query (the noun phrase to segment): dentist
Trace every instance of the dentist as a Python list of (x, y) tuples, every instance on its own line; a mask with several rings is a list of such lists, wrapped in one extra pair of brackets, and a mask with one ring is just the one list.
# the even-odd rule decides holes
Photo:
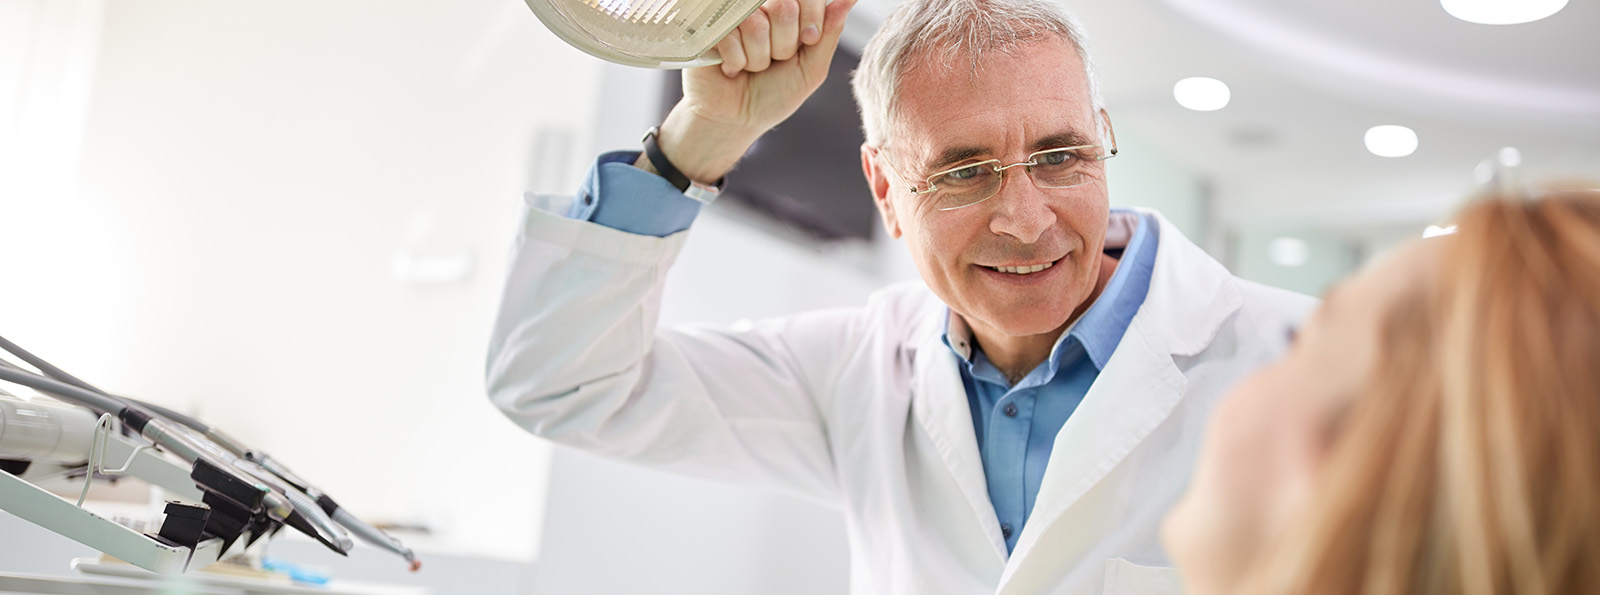
[(860, 150), (863, 171), (889, 236), (905, 240), (922, 280), (884, 288), (860, 308), (799, 313), (736, 330), (698, 326), (657, 328), (662, 283), (700, 207), (757, 137), (789, 116), (823, 80), (853, 0), (771, 0), (718, 46), (724, 63), (684, 73), (685, 97), (636, 152), (603, 154), (565, 214), (526, 208), (486, 364), (490, 399), (527, 431), (558, 443), (667, 470), (778, 489), (838, 504), (848, 522), (854, 594), (1154, 593), (1177, 584), (1158, 540), (1159, 523), (1186, 486), (1212, 404), (1235, 380), (1283, 351), (1288, 330), (1313, 304), (1309, 298), (1239, 280), (1152, 210), (1111, 210), (1105, 162), (1118, 152), (1111, 120), (1098, 92), (1083, 30), (1052, 0), (909, 0), (890, 15), (866, 47), (853, 81), (868, 141)]

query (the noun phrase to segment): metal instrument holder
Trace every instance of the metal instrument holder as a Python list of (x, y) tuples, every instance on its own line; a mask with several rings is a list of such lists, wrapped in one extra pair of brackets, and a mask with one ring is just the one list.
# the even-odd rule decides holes
[[(10, 473), (0, 472), (0, 507), (23, 519), (117, 558), (153, 572), (168, 574), (200, 569), (215, 563), (223, 554), (223, 539), (217, 538), (205, 539), (192, 548), (172, 544), (129, 528), (99, 515)], [(99, 458), (126, 461), (118, 471), (134, 476), (163, 489), (180, 499), (199, 503), (204, 495), (190, 478), (188, 469), (145, 445), (137, 443), (112, 430), (109, 424), (98, 424), (96, 442), (105, 444)], [(102, 461), (91, 461), (85, 482), (90, 481)]]

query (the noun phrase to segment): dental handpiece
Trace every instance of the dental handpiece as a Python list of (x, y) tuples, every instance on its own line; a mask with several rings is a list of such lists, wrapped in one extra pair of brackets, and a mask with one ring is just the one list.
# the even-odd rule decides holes
[(399, 555), (407, 561), (411, 571), (415, 572), (420, 569), (421, 564), (412, 551), (395, 538), (350, 513), (330, 497), (295, 474), (285, 466), (262, 451), (251, 451), (246, 454), (246, 458), (258, 464), (263, 468), (275, 474), (285, 481), (299, 488), (309, 496), (313, 497), (325, 512), (332, 516), (333, 520), (371, 545)]
[(413, 552), (397, 539), (350, 513), (323, 492), (291, 471), (284, 465), (264, 452), (251, 449), (220, 430), (191, 417), (154, 405), (141, 403), (148, 408), (179, 423), (235, 456), (255, 464), (306, 495), (337, 524), (369, 544), (398, 555), (407, 561), (409, 568), (414, 572), (420, 569), (421, 564)]

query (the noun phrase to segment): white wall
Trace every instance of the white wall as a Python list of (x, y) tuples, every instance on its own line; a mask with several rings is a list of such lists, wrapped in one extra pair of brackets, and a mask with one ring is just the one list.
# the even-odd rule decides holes
[[(52, 161), (77, 175), (36, 177), (25, 193), (9, 185), (0, 197), (0, 249), (12, 274), (0, 296), (0, 333), (104, 388), (186, 410), (271, 453), (372, 521), (426, 525), (433, 538), (415, 538), (420, 550), (527, 562), (535, 557), (550, 452), (495, 413), (482, 395), (482, 357), (519, 198), (534, 171), (575, 180), (582, 164), (537, 168), (528, 163), (536, 137), (566, 137), (572, 152), (583, 153), (596, 87), (597, 63), (555, 40), (519, 2), (468, 0), (440, 3), (360, 1), (247, 3), (186, 0), (79, 2), (89, 16), (59, 16), (66, 5), (43, 1), (4, 5), (2, 32), (18, 32), (64, 47), (89, 39), (89, 59), (0, 36), (8, 124), (5, 148), (27, 156), (52, 147), (41, 140), (77, 139), (72, 150)], [(394, 274), (396, 257), (470, 259), (471, 271), (448, 283), (409, 283)], [(85, 108), (43, 121), (21, 101), (45, 92)], [(74, 73), (88, 75), (88, 85), (64, 84)]]
[[(1233, 270), (1238, 276), (1313, 296), (1322, 296), (1330, 286), (1342, 279), (1361, 265), (1363, 256), (1358, 246), (1339, 234), (1325, 229), (1309, 228), (1251, 228), (1233, 234), (1232, 250), (1236, 257)], [(1298, 242), (1303, 249), (1304, 260), (1275, 261), (1273, 257), (1274, 241)]]
[[(112, 227), (109, 213), (82, 202), (76, 195), (79, 155), (99, 44), (102, 2), (95, 0), (16, 0), (0, 3), (0, 254), (4, 254), (9, 281), (0, 292), (0, 334), (19, 341), (26, 335), (36, 339), (24, 344), (46, 353), (61, 353), (71, 341), (54, 339), (60, 335), (82, 335), (108, 327), (117, 306), (105, 296), (94, 295), (89, 279), (104, 280), (121, 274), (105, 257), (113, 246), (107, 234)], [(100, 342), (80, 342), (72, 351), (80, 365), (103, 369), (111, 354)]]
[(1157, 142), (1158, 136), (1147, 129), (1141, 121), (1131, 118), (1125, 121), (1114, 120), (1119, 148), (1119, 155), (1107, 161), (1111, 203), (1115, 206), (1135, 206), (1155, 209), (1199, 246), (1208, 247), (1208, 234), (1212, 232), (1210, 207), (1203, 180), (1163, 150)]

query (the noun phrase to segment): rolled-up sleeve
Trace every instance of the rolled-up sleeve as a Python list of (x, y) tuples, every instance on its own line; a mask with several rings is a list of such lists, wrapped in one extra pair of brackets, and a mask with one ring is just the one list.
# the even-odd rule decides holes
[(688, 229), (700, 211), (701, 203), (685, 195), (664, 178), (633, 166), (640, 153), (635, 151), (617, 151), (601, 155), (589, 172), (567, 214), (571, 218), (588, 221), (633, 234), (663, 237)]

